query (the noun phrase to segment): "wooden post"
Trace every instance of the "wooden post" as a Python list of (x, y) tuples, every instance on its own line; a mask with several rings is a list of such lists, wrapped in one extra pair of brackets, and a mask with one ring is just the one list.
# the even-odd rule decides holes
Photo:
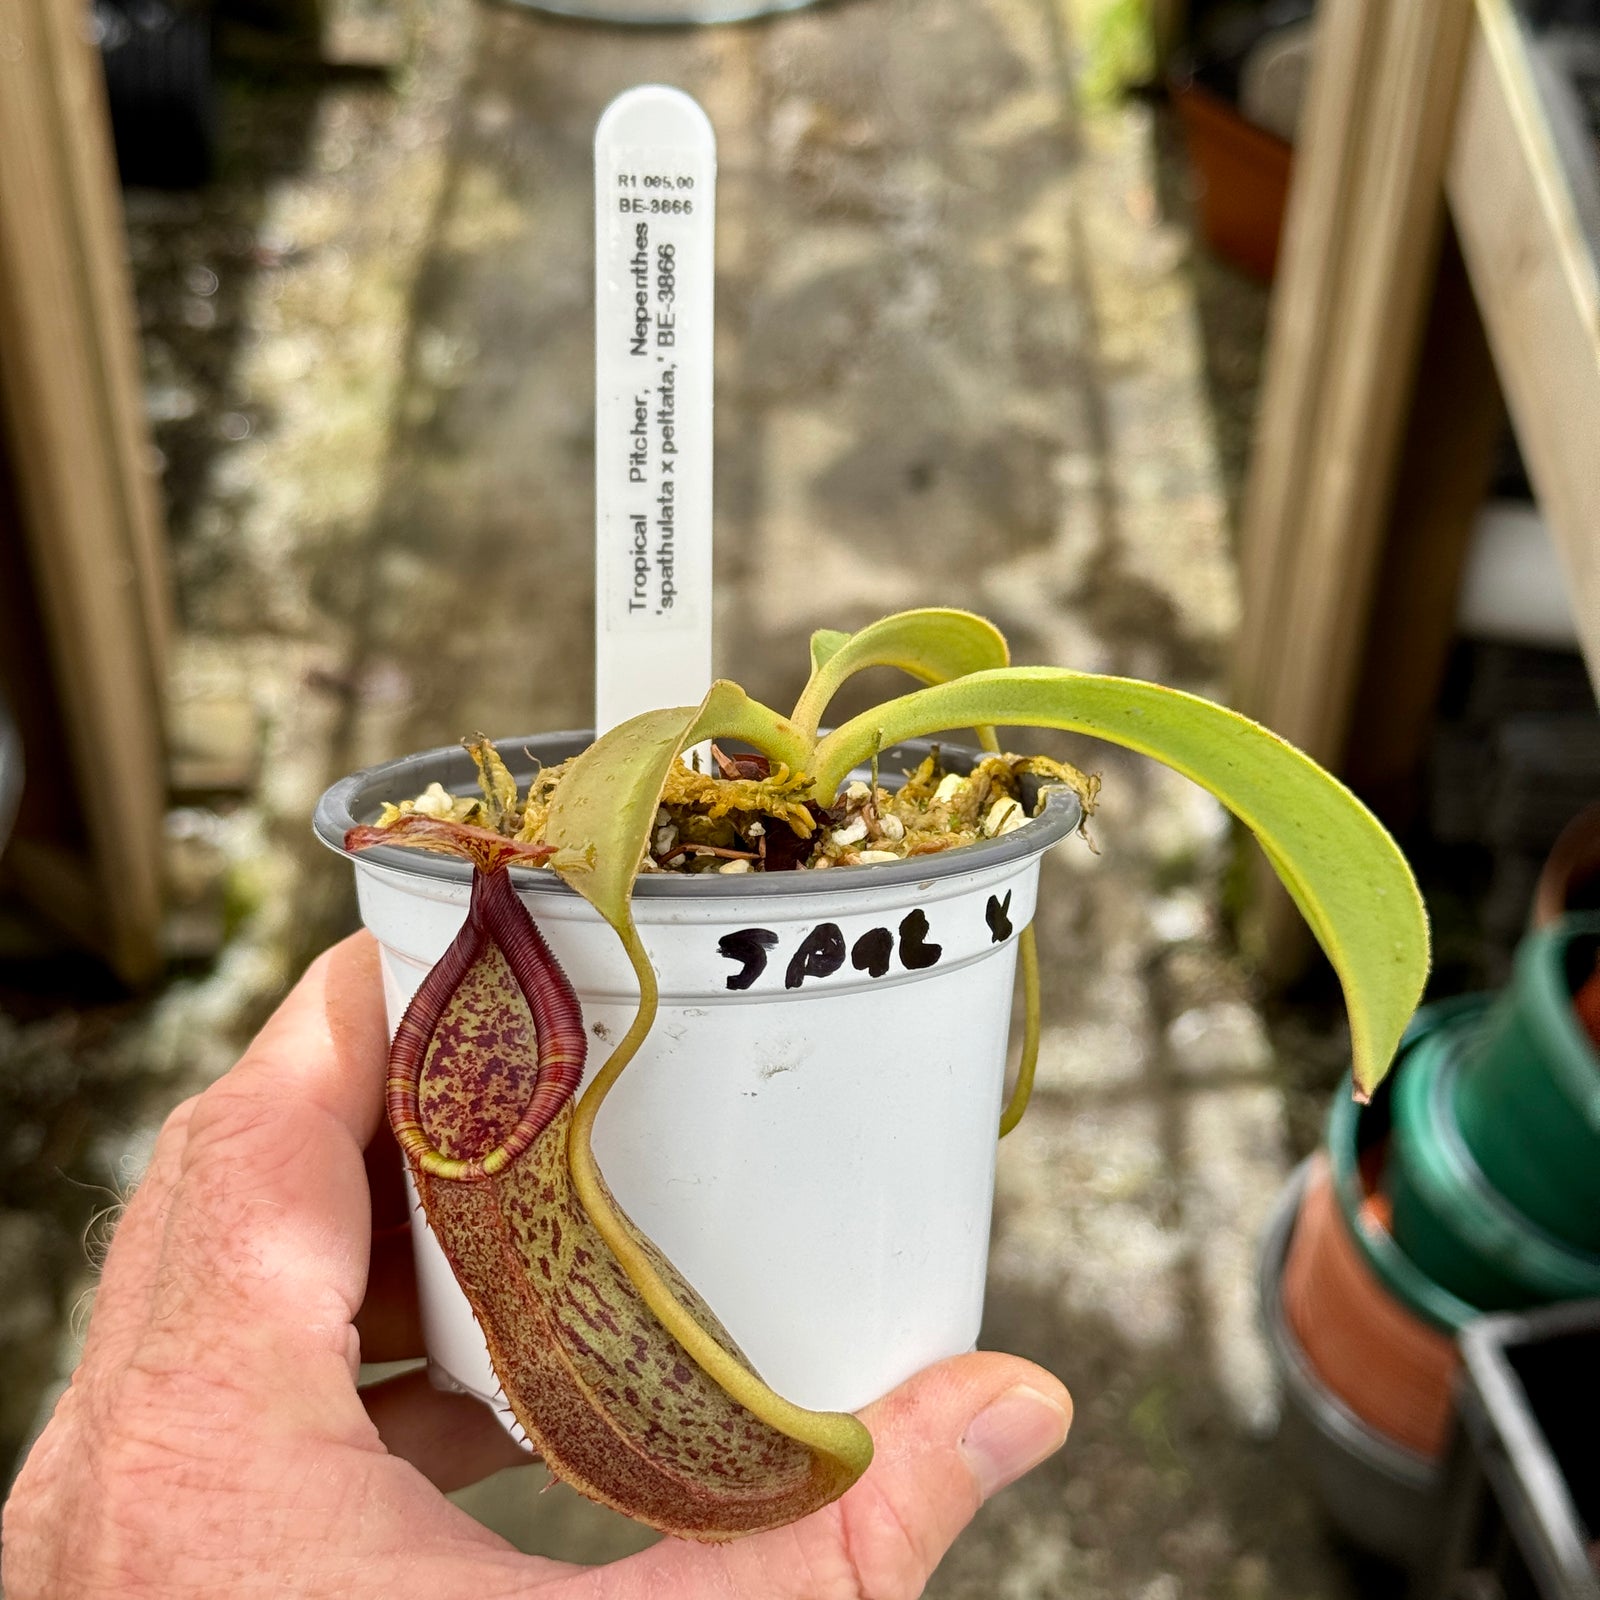
[[(1236, 703), (1331, 767), (1340, 767), (1346, 751), (1419, 349), (1433, 283), (1443, 205), (1443, 177), (1471, 15), (1471, 0), (1324, 0), (1273, 311), (1271, 339), (1243, 528), (1244, 615), (1235, 679)], [(1287, 977), (1302, 965), (1310, 944), (1297, 916), (1263, 865), (1249, 941), (1271, 976)]]
[(141, 396), (131, 297), (101, 72), (87, 33), (88, 10), (68, 0), (0, 0), (0, 443), (32, 596), (8, 595), (8, 605), (32, 611), (47, 659), (12, 694), (53, 698), (60, 710), (59, 748), (28, 748), (30, 786), (54, 789), (63, 815), (81, 815), (81, 838), (48, 837), (20, 828), (5, 862), (12, 877), (40, 907), (97, 947), (130, 982), (148, 978), (159, 964), (160, 862), (165, 780), (160, 711), (170, 624), (164, 548)]
[(1478, 19), (1461, 95), (1460, 128), (1446, 173), (1450, 200), (1465, 258), (1532, 485), (1563, 565), (1580, 642), (1592, 681), (1600, 692), (1600, 274), (1593, 231), (1600, 212), (1600, 190), (1582, 126), (1570, 131), (1580, 153), (1575, 160), (1563, 158), (1562, 137), (1534, 75), (1519, 21), (1507, 0), (1476, 0)]
[(1188, 0), (1150, 0), (1148, 13), (1156, 76), (1158, 81), (1167, 69), (1185, 37), (1188, 23)]

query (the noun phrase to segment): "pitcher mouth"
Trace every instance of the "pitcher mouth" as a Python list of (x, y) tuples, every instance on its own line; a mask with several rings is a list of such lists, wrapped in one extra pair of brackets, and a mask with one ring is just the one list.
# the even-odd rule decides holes
[[(1048, 786), (1042, 811), (1024, 826), (1002, 836), (903, 861), (811, 871), (738, 874), (646, 874), (635, 881), (633, 895), (640, 898), (745, 899), (754, 897), (847, 892), (875, 885), (923, 884), (963, 873), (1000, 867), (1041, 854), (1079, 828), (1082, 815), (1077, 797), (1065, 787)], [(313, 830), (324, 845), (353, 860), (342, 844), (348, 828), (375, 820), (382, 804), (419, 793), (436, 780), (453, 794), (476, 793), (477, 779), (472, 759), (461, 746), (451, 744), (369, 767), (336, 782), (320, 797), (313, 815)], [(594, 740), (591, 730), (577, 730), (495, 740), (519, 786), (540, 766), (552, 765), (581, 752)], [(472, 870), (465, 861), (378, 845), (361, 853), (361, 861), (409, 876), (468, 884)], [(918, 765), (936, 745), (952, 770), (967, 771), (985, 752), (932, 740), (911, 740), (880, 752), (880, 780)], [(511, 868), (519, 890), (568, 895), (575, 893), (553, 873), (524, 868)], [(1030, 807), (1038, 794), (1037, 780), (1026, 779), (1022, 792)], [(868, 776), (865, 766), (851, 776)]]

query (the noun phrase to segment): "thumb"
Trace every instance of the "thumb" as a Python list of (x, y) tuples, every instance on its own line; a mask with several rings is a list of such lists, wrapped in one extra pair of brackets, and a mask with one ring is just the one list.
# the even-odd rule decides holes
[[(866, 1475), (838, 1502), (791, 1526), (717, 1548), (666, 1541), (632, 1560), (593, 1574), (603, 1594), (643, 1592), (677, 1600), (713, 1593), (750, 1600), (911, 1600), (920, 1593), (938, 1562), (984, 1500), (1053, 1453), (1065, 1441), (1073, 1406), (1064, 1386), (1041, 1368), (1010, 1356), (982, 1353), (952, 1359), (923, 1372), (860, 1414), (874, 1437), (875, 1457)], [(637, 1588), (615, 1582), (626, 1571), (628, 1580), (649, 1578)]]

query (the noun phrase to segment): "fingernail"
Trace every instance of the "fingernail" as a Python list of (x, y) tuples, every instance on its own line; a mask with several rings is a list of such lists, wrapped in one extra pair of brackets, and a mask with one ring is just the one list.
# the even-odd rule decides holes
[(1016, 1479), (1059, 1449), (1068, 1435), (1071, 1414), (1061, 1404), (1027, 1385), (1018, 1385), (1000, 1395), (971, 1421), (959, 1447), (972, 1468), (985, 1499)]

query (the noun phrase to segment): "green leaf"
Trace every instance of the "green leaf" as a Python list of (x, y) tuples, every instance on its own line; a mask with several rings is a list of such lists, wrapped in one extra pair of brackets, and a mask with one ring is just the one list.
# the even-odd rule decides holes
[(990, 621), (969, 612), (943, 608), (926, 608), (899, 613), (880, 620), (850, 637), (831, 630), (820, 630), (811, 637), (812, 674), (790, 719), (804, 737), (815, 738), (824, 712), (841, 685), (853, 674), (871, 666), (895, 666), (927, 683), (942, 683), (976, 671), (1004, 667), (1010, 659), (1005, 639)]
[(878, 746), (951, 728), (983, 723), (1050, 727), (1090, 734), (1153, 757), (1207, 788), (1252, 830), (1312, 929), (1342, 981), (1351, 1028), (1354, 1077), (1359, 1092), (1369, 1094), (1383, 1075), (1421, 994), (1429, 963), (1428, 923), (1419, 892), (1399, 848), (1367, 809), (1338, 781), (1272, 732), (1213, 702), (1157, 685), (1054, 668), (1010, 668), (983, 672), (907, 695), (850, 721), (819, 743), (815, 759), (816, 791), (825, 798)]
[(674, 708), (643, 713), (609, 731), (573, 760), (550, 802), (544, 841), (559, 848), (591, 853), (593, 869), (567, 880), (619, 931), (630, 924), (630, 893), (650, 838), (656, 812), (672, 764), (682, 749), (709, 738), (738, 738), (797, 772), (806, 769), (812, 749), (787, 719), (746, 695), (737, 685), (719, 679), (698, 708)]
[(820, 629), (813, 632), (810, 639), (810, 654), (813, 673), (822, 668), (835, 653), (848, 642), (851, 636), (839, 630), (827, 629)]
[(1042, 992), (1035, 925), (1031, 921), (1019, 936), (1019, 961), (1024, 987), (1024, 1031), (1015, 1083), (1001, 1116), (999, 1134), (1002, 1139), (1018, 1127), (1030, 1101), (1035, 1079), (1042, 1032)]
[[(811, 637), (812, 674), (792, 719), (808, 736), (815, 737), (823, 714), (841, 685), (856, 672), (874, 666), (896, 666), (930, 684), (940, 684), (981, 670), (1004, 668), (1009, 662), (1009, 648), (1001, 632), (985, 618), (968, 612), (945, 608), (926, 608), (891, 615), (851, 636), (835, 630), (817, 630)], [(1036, 932), (1030, 923), (1020, 936), (1019, 947), (1027, 1004), (1019, 1068), (1013, 1092), (1001, 1115), (1001, 1137), (1017, 1127), (1030, 1100), (1040, 1043), (1041, 1020)], [(980, 723), (974, 730), (980, 747), (998, 754), (1000, 745), (993, 727)]]
[(672, 762), (682, 749), (709, 738), (738, 738), (798, 771), (810, 751), (790, 723), (728, 682), (717, 682), (701, 706), (641, 714), (611, 731), (573, 761), (550, 804), (544, 840), (571, 856), (591, 852), (593, 869), (562, 872), (565, 879), (618, 932), (640, 983), (640, 1005), (630, 1029), (584, 1091), (573, 1117), (566, 1150), (572, 1183), (580, 1205), (652, 1313), (718, 1388), (757, 1418), (814, 1453), (815, 1505), (834, 1498), (864, 1471), (873, 1453), (867, 1429), (849, 1415), (808, 1411), (776, 1395), (699, 1317), (680, 1291), (681, 1280), (618, 1209), (592, 1152), (592, 1129), (601, 1104), (652, 1029), (659, 1001), (656, 977), (631, 918), (631, 892)]

